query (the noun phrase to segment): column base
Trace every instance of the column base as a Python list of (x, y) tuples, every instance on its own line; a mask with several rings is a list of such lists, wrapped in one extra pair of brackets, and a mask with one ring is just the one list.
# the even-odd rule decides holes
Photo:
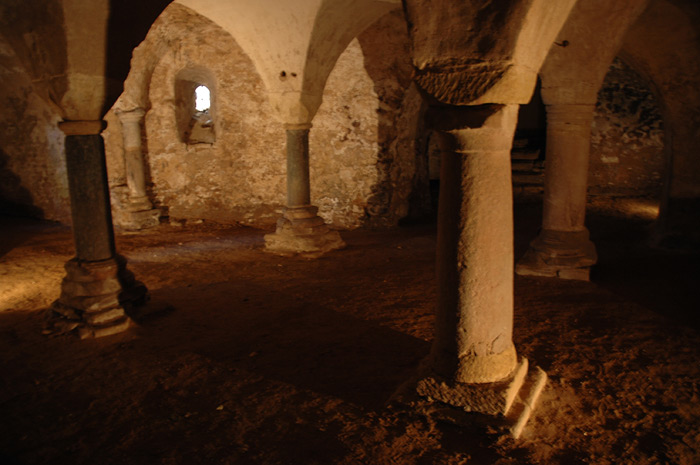
[(521, 359), (512, 374), (502, 381), (490, 383), (461, 383), (450, 380), (436, 374), (431, 374), (418, 381), (416, 389), (418, 394), (431, 400), (435, 400), (454, 407), (458, 407), (467, 412), (474, 412), (489, 415), (506, 415), (523, 383), (528, 370), (528, 359)]
[(59, 334), (77, 330), (81, 338), (102, 337), (125, 331), (132, 323), (125, 310), (144, 303), (148, 300), (147, 289), (143, 284), (135, 280), (134, 275), (126, 267), (126, 261), (121, 255), (115, 258), (94, 262), (81, 262), (76, 259), (69, 260), (65, 266), (67, 275), (63, 278), (61, 296), (52, 305), (48, 311), (44, 334)]
[(523, 257), (516, 264), (515, 271), (518, 275), (552, 277), (589, 281), (590, 277), (590, 267), (597, 262), (597, 254), (595, 246), (589, 239), (588, 230), (574, 232), (549, 230), (544, 229), (536, 239), (531, 242), (530, 247)]
[(122, 213), (120, 220), (120, 227), (126, 230), (133, 231), (147, 229), (160, 225), (160, 211), (156, 209), (129, 211)]
[(129, 230), (140, 230), (154, 227), (160, 224), (160, 211), (154, 208), (146, 196), (137, 198), (129, 198), (124, 210), (120, 216), (120, 227)]
[(388, 404), (407, 409), (440, 422), (453, 424), (461, 428), (485, 428), (518, 439), (531, 416), (547, 381), (547, 374), (539, 367), (528, 368), (528, 360), (522, 359), (511, 377), (502, 382), (478, 384), (456, 383), (434, 376), (427, 376), (416, 383), (415, 379), (407, 381), (393, 394)]
[(272, 253), (287, 256), (299, 255), (308, 258), (314, 258), (332, 250), (340, 249), (345, 246), (338, 232), (330, 229), (317, 214), (317, 206), (304, 206), (300, 207), (287, 207), (278, 221), (276, 232), (265, 235), (265, 250)]

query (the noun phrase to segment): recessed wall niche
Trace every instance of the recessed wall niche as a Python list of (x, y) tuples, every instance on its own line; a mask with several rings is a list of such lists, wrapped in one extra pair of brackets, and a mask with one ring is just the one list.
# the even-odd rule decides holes
[[(212, 144), (216, 141), (215, 121), (216, 111), (216, 82), (213, 74), (210, 70), (200, 67), (182, 69), (175, 78), (175, 113), (180, 141), (189, 144), (207, 143)], [(208, 105), (203, 102), (208, 93)]]

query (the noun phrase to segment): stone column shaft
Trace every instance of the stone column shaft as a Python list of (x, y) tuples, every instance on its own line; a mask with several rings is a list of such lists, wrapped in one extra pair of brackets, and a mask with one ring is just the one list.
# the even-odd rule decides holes
[(123, 211), (119, 210), (117, 217), (119, 225), (127, 229), (138, 230), (159, 225), (160, 211), (154, 208), (147, 195), (146, 184), (146, 173), (142, 147), (141, 126), (145, 113), (143, 109), (138, 108), (130, 111), (118, 111), (117, 115), (122, 125), (122, 130), (124, 154), (124, 163), (126, 180), (128, 191), (127, 205), (124, 206)]
[(119, 112), (118, 116), (122, 125), (124, 149), (124, 158), (127, 184), (129, 191), (130, 198), (134, 200), (144, 198), (146, 198), (146, 183), (145, 170), (143, 160), (141, 130), (141, 123), (145, 114), (144, 110), (137, 109), (129, 112)]
[(547, 104), (547, 137), (545, 183), (542, 230), (537, 238), (532, 242), (528, 251), (519, 261), (516, 270), (519, 274), (559, 277), (569, 279), (589, 280), (590, 266), (596, 262), (597, 256), (594, 245), (589, 239), (589, 234), (584, 224), (587, 198), (587, 184), (590, 148), (590, 137), (595, 105), (589, 104)]
[(266, 250), (275, 253), (283, 255), (301, 255), (310, 258), (317, 257), (328, 251), (340, 248), (345, 245), (337, 231), (330, 230), (322, 218), (317, 215), (318, 208), (311, 205), (310, 194), (309, 151), (309, 131), (311, 127), (311, 123), (287, 125), (286, 129), (287, 147), (287, 204), (282, 216), (278, 221), (275, 233), (265, 235)]
[(61, 286), (61, 295), (51, 306), (45, 332), (67, 332), (79, 327), (80, 337), (101, 337), (124, 331), (130, 326), (130, 320), (125, 311), (125, 306), (141, 304), (147, 299), (147, 290), (126, 268), (126, 260), (116, 254), (103, 142), (101, 132), (104, 127), (104, 121), (68, 121), (58, 125), (66, 135), (65, 147), (71, 204), (73, 233), (76, 247), (76, 256), (65, 264), (66, 273)]
[(510, 152), (517, 115), (517, 105), (487, 105), (472, 109), (468, 107), (460, 111), (469, 118), (470, 113), (476, 114), (476, 122), (464, 121), (459, 127), (448, 130), (436, 128), (442, 151), (441, 181), (438, 218), (437, 275), (439, 286), (439, 302), (432, 356), (433, 369), (439, 374), (462, 383), (486, 383), (501, 380), (510, 375), (516, 365), (516, 354), (512, 339), (513, 317), (513, 232)]
[(287, 207), (296, 207), (310, 205), (309, 148), (309, 128), (301, 129), (286, 129), (287, 149)]
[(587, 194), (587, 183), (589, 160), (591, 128), (595, 105), (547, 105), (547, 130), (545, 187), (543, 211), (543, 228), (548, 230), (567, 231), (585, 231), (584, 225)]
[(67, 135), (65, 141), (66, 163), (69, 184), (72, 218), (73, 232), (75, 243), (77, 261), (96, 261), (109, 259), (115, 256), (114, 236), (109, 198), (103, 140), (100, 134), (88, 135)]
[(437, 110), (440, 115), (432, 117), (442, 152), (440, 191), (438, 217), (437, 274), (439, 296), (435, 335), (427, 371), (418, 382), (416, 389), (419, 395), (470, 411), (493, 415), (505, 415), (516, 398), (528, 370), (528, 360), (518, 361), (512, 338), (513, 326), (513, 230), (511, 169), (510, 154), (519, 105), (483, 105), (472, 107), (431, 108), (430, 112)]

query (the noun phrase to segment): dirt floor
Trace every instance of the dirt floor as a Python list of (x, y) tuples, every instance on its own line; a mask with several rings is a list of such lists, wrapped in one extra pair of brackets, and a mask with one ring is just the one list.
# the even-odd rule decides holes
[[(0, 462), (4, 464), (310, 464), (700, 464), (700, 316), (700, 251), (658, 250), (646, 244), (654, 208), (640, 199), (593, 200), (587, 222), (600, 256), (590, 283), (515, 276), (515, 344), (520, 354), (547, 371), (550, 380), (521, 438), (516, 441), (481, 423), (461, 427), (418, 414), (402, 405), (386, 406), (395, 389), (412, 376), (430, 347), (436, 292), (434, 277), (435, 227), (416, 225), (389, 231), (356, 231), (342, 233), (349, 247), (316, 260), (282, 258), (262, 252), (262, 231), (207, 223), (163, 226), (145, 233), (118, 235), (118, 250), (129, 259), (129, 267), (151, 290), (150, 314), (125, 334), (85, 342), (72, 335), (42, 336), (42, 311), (57, 297), (64, 264), (74, 252), (69, 228), (7, 217), (1, 221), (0, 246)], [(516, 204), (516, 257), (537, 232), (541, 214), (537, 203)]]

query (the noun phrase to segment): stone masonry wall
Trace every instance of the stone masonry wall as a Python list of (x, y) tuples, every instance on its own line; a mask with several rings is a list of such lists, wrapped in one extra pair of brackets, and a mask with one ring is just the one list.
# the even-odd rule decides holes
[(646, 82), (625, 63), (616, 58), (611, 66), (599, 92), (592, 132), (589, 183), (589, 192), (597, 193), (644, 195), (660, 196), (665, 163), (664, 154), (664, 134), (661, 115), (657, 103)]
[[(286, 196), (285, 132), (281, 124), (274, 118), (262, 83), (251, 61), (230, 35), (213, 23), (180, 5), (171, 4), (156, 23), (177, 38), (155, 67), (149, 89), (150, 107), (146, 113), (144, 149), (153, 201), (173, 218), (206, 219), (222, 222), (235, 222), (258, 227), (269, 227), (276, 221)], [(374, 52), (377, 70), (371, 77), (366, 69), (366, 53), (355, 39), (341, 56), (328, 79), (323, 102), (314, 120), (310, 135), (311, 196), (322, 217), (337, 228), (354, 228), (369, 223), (395, 224), (406, 212), (413, 179), (415, 120), (402, 114), (401, 108), (407, 106), (410, 114), (418, 112), (417, 95), (405, 100), (405, 90), (410, 84), (410, 70), (397, 69), (407, 74), (399, 79), (396, 74), (396, 61), (408, 59), (408, 36), (386, 45), (381, 53)], [(216, 80), (212, 95), (215, 117), (216, 141), (212, 144), (187, 144), (180, 141), (175, 116), (175, 79), (180, 71), (189, 68), (207, 69)], [(124, 189), (121, 132), (118, 121), (110, 111), (106, 118), (110, 125), (105, 133), (110, 183), (112, 187), (114, 208), (118, 208)], [(377, 25), (385, 35), (394, 27), (405, 35), (405, 23), (400, 15), (393, 15)], [(375, 209), (377, 192), (391, 191), (381, 197), (382, 208)], [(365, 42), (381, 48), (377, 38), (368, 37)], [(390, 114), (390, 121), (384, 121), (383, 114)], [(387, 178), (390, 188), (381, 185)]]
[(39, 97), (32, 85), (32, 81), (21, 66), (11, 47), (0, 39), (0, 132), (0, 213), (26, 215), (64, 222), (70, 222), (70, 207), (63, 147), (64, 137), (57, 125), (60, 118), (57, 112)]

